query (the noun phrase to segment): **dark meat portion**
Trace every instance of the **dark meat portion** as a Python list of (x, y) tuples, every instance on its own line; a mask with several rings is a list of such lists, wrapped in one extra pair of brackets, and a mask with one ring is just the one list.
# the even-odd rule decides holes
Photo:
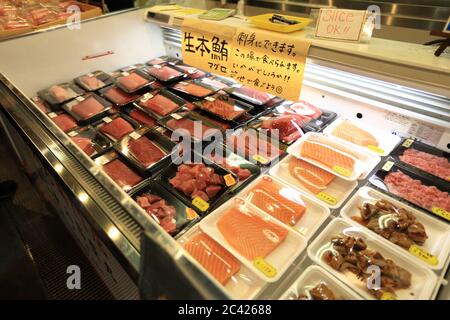
[(136, 198), (136, 202), (157, 222), (169, 233), (175, 232), (177, 228), (176, 223), (176, 209), (158, 196), (146, 193), (141, 195)]
[(325, 283), (322, 282), (310, 290), (308, 291), (310, 296), (306, 295), (308, 294), (303, 294), (298, 297), (298, 300), (338, 300), (333, 292)]
[(178, 167), (176, 175), (169, 181), (172, 186), (192, 198), (199, 197), (207, 202), (212, 198), (213, 198), (222, 190), (224, 185), (225, 185), (223, 177), (215, 173), (214, 169), (202, 163), (198, 164), (183, 164)]
[(322, 255), (322, 259), (334, 269), (343, 272), (347, 270), (355, 274), (362, 281), (366, 281), (371, 275), (368, 271), (368, 267), (374, 265), (379, 267), (381, 271), (380, 285), (382, 287), (378, 290), (373, 289), (369, 290), (375, 297), (380, 298), (386, 292), (395, 293), (395, 290), (408, 288), (411, 284), (411, 273), (396, 264), (391, 259), (386, 259), (378, 252), (368, 249), (366, 244), (362, 238), (342, 235), (331, 238), (332, 249), (328, 250)]
[(247, 169), (242, 169), (242, 168), (238, 166), (234, 166), (228, 163), (228, 162), (225, 158), (218, 156), (213, 156), (212, 159), (215, 163), (232, 172), (238, 176), (239, 180), (239, 181), (243, 181), (250, 177), (253, 174)]
[(398, 208), (387, 200), (379, 200), (374, 204), (366, 202), (359, 208), (360, 212), (360, 217), (355, 217), (354, 219), (371, 230), (394, 243), (408, 250), (412, 244), (423, 245), (428, 237), (424, 227), (415, 217), (411, 212), (402, 208)]

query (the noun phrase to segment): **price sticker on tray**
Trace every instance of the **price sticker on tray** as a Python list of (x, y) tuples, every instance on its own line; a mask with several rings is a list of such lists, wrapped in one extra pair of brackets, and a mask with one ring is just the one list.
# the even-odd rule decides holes
[(112, 119), (109, 117), (105, 117), (101, 120), (103, 120), (103, 122), (108, 123), (112, 122)]
[(333, 166), (332, 170), (337, 173), (342, 175), (343, 176), (347, 177), (351, 177), (353, 173), (351, 170), (344, 168), (340, 166)]
[(151, 93), (147, 93), (143, 95), (140, 101), (143, 103), (146, 103), (149, 99), (153, 98), (153, 95)]
[(224, 179), (226, 186), (231, 186), (235, 184), (236, 182), (235, 178), (230, 174), (228, 174), (224, 176)]
[(388, 161), (383, 165), (382, 170), (389, 172), (393, 166), (394, 164), (394, 162), (392, 161)]
[(384, 154), (385, 152), (385, 150), (376, 146), (370, 145), (369, 145), (366, 147), (370, 150), (379, 154)]
[(182, 116), (178, 114), (174, 113), (175, 114), (171, 114), (170, 116), (175, 119), (178, 120), (182, 119)]
[(132, 132), (131, 134), (130, 132), (130, 137), (135, 140), (139, 139), (140, 137), (141, 139), (141, 134), (140, 134), (136, 132)]
[(72, 131), (67, 134), (71, 137), (74, 137), (78, 135), (78, 132), (74, 131)]
[(262, 156), (258, 154), (257, 154), (253, 156), (253, 159), (258, 162), (262, 164), (266, 164), (270, 161), (269, 160)]
[(380, 299), (381, 300), (397, 300), (397, 298), (394, 293), (388, 292), (384, 292)]
[(196, 207), (203, 212), (207, 211), (209, 208), (209, 204), (201, 198), (200, 197), (196, 197), (192, 200), (192, 204)]
[(266, 276), (269, 278), (272, 278), (276, 276), (277, 275), (277, 271), (275, 267), (274, 267), (262, 258), (260, 256), (253, 261), (253, 265), (261, 272)]
[(404, 147), (408, 148), (413, 144), (414, 140), (412, 139), (408, 139), (404, 141), (402, 145)]
[(317, 198), (327, 203), (328, 204), (333, 205), (333, 206), (337, 204), (337, 199), (328, 194), (324, 192), (321, 192), (316, 195)]
[(449, 221), (450, 221), (450, 212), (447, 211), (441, 208), (437, 207), (433, 207), (432, 210), (433, 213)]
[(439, 262), (437, 257), (433, 255), (416, 245), (411, 245), (411, 246), (408, 251), (415, 256), (419, 258), (429, 264), (435, 266), (436, 264), (437, 266)]
[(198, 216), (198, 215), (194, 210), (190, 208), (186, 208), (185, 213), (186, 215), (186, 219), (190, 221), (191, 221), (197, 218)]
[(58, 115), (54, 112), (50, 112), (49, 114), (48, 112), (48, 116), (51, 118), (54, 118)]

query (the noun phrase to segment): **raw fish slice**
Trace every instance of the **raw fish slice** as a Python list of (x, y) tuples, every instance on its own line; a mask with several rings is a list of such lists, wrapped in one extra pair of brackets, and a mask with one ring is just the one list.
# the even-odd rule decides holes
[(71, 112), (79, 116), (81, 119), (86, 120), (104, 111), (105, 107), (98, 101), (93, 97), (88, 97), (71, 108)]
[(156, 126), (156, 120), (151, 117), (144, 112), (140, 110), (134, 110), (129, 113), (130, 117), (139, 122), (149, 127), (152, 127)]
[(74, 118), (67, 114), (61, 114), (51, 119), (58, 127), (66, 133), (68, 132), (77, 126), (77, 124)]
[(163, 152), (162, 152), (160, 148), (147, 138), (144, 136), (136, 140), (131, 139), (128, 144), (129, 151), (144, 167), (148, 167), (153, 164), (157, 162), (167, 155)]
[(163, 95), (159, 94), (158, 94), (143, 102), (139, 102), (139, 105), (144, 108), (148, 109), (162, 116), (165, 116), (171, 113), (179, 108), (179, 105)]
[(76, 136), (71, 138), (88, 156), (92, 156), (90, 155), (94, 154), (95, 150), (92, 143), (91, 139), (83, 137)]
[(258, 90), (250, 87), (244, 86), (235, 89), (234, 93), (238, 95), (243, 96), (243, 98), (247, 97), (253, 100), (257, 101), (261, 104), (264, 104), (270, 101), (273, 97), (267, 93)]
[(117, 140), (121, 139), (126, 135), (130, 133), (134, 130), (133, 126), (121, 117), (117, 117), (117, 118), (110, 122), (111, 123), (106, 123), (100, 126), (99, 130), (103, 133), (104, 133), (112, 137)]
[(448, 159), (411, 148), (406, 150), (399, 158), (402, 161), (410, 165), (418, 168), (445, 180), (450, 180), (450, 163)]
[(211, 90), (202, 86), (191, 83), (187, 83), (186, 82), (182, 83), (178, 83), (174, 85), (174, 88), (180, 91), (191, 95), (195, 97), (202, 98), (209, 95), (213, 93)]
[(296, 196), (299, 194), (290, 195), (287, 188), (278, 186), (273, 182), (269, 182), (262, 179), (256, 186), (249, 191), (249, 201), (259, 208), (285, 224), (292, 226), (296, 224), (302, 217), (305, 212), (306, 208), (300, 197), (292, 198), (292, 196)]
[(129, 91), (131, 92), (135, 91), (148, 84), (149, 82), (148, 80), (142, 77), (135, 72), (133, 72), (129, 74), (129, 75), (118, 78), (118, 83), (124, 87)]
[(301, 159), (292, 158), (289, 163), (289, 170), (291, 175), (295, 177), (298, 181), (310, 191), (314, 194), (317, 194), (326, 189), (329, 184), (335, 179), (335, 175), (328, 172)]
[(182, 73), (174, 69), (167, 66), (163, 66), (159, 67), (153, 66), (153, 67), (146, 68), (150, 74), (158, 79), (158, 80), (163, 81), (168, 81), (174, 78), (179, 77), (183, 75)]
[(84, 76), (80, 78), (80, 81), (87, 87), (91, 89), (89, 90), (96, 90), (105, 86), (104, 82), (98, 79), (97, 77), (93, 76)]
[(237, 106), (233, 103), (226, 102), (220, 99), (217, 99), (213, 101), (204, 101), (202, 104), (202, 108), (227, 120), (232, 120), (236, 118), (245, 113), (245, 110)]
[(246, 258), (252, 261), (258, 258), (265, 258), (282, 243), (289, 232), (284, 227), (269, 221), (264, 220), (259, 216), (243, 212), (236, 208), (233, 208), (221, 216), (217, 223), (217, 227), (228, 243), (231, 246)]
[(335, 128), (332, 132), (333, 135), (337, 137), (355, 144), (366, 147), (369, 146), (373, 146), (378, 147), (379, 144), (376, 138), (368, 132), (355, 125), (348, 121), (344, 121)]
[(226, 285), (232, 276), (238, 272), (241, 266), (238, 260), (231, 255), (228, 251), (215, 241), (204, 233), (201, 232), (184, 245), (184, 249), (190, 253), (213, 277), (223, 285)]
[(139, 97), (137, 95), (129, 94), (117, 87), (112, 87), (105, 92), (105, 97), (112, 102), (117, 105), (125, 105), (134, 101)]
[(126, 190), (131, 188), (140, 182), (142, 178), (129, 168), (119, 159), (116, 159), (104, 165), (103, 169), (111, 178), (114, 181), (122, 188)]

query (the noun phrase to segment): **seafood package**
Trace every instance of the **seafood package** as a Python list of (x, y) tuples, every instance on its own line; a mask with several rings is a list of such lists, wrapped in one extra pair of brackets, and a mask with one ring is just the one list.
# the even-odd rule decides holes
[(200, 101), (194, 103), (197, 107), (214, 116), (226, 121), (231, 121), (236, 119), (242, 116), (246, 113), (252, 109), (252, 106), (235, 99), (224, 93), (218, 93), (214, 95), (206, 97), (204, 100)]
[(413, 139), (407, 138), (391, 153), (391, 156), (405, 164), (415, 168), (433, 176), (437, 177), (446, 181), (450, 181), (450, 153), (441, 150)]
[(94, 127), (100, 132), (114, 142), (119, 141), (127, 135), (131, 134), (134, 130), (140, 127), (138, 123), (124, 115), (116, 114), (115, 115), (109, 116), (103, 118), (98, 122), (94, 124)]
[(399, 249), (387, 245), (376, 236), (369, 232), (364, 228), (351, 223), (336, 217), (308, 247), (308, 254), (311, 259), (331, 273), (361, 295), (367, 299), (396, 300), (421, 300), (430, 299), (437, 283), (437, 277), (431, 270)]
[(39, 97), (40, 96), (36, 96), (30, 99), (34, 102), (34, 103), (36, 107), (44, 113), (46, 114), (50, 112), (52, 112), (51, 106), (46, 102)]
[(117, 151), (125, 157), (133, 167), (143, 175), (155, 173), (168, 165), (171, 162), (170, 157), (172, 150), (175, 145), (170, 139), (155, 131), (144, 127), (136, 130), (126, 136), (115, 144), (114, 147)]
[(195, 80), (188, 80), (186, 81), (181, 81), (171, 86), (170, 89), (180, 96), (188, 98), (188, 100), (197, 100), (202, 99), (215, 93), (217, 90), (207, 85)]
[(358, 191), (346, 204), (341, 210), (340, 213), (343, 218), (363, 226), (387, 241), (409, 253), (417, 260), (424, 263), (430, 268), (438, 270), (444, 266), (450, 252), (450, 226), (447, 224), (380, 192), (368, 187), (362, 187)]
[(128, 166), (124, 159), (120, 157), (114, 150), (105, 154), (95, 158), (94, 161), (116, 184), (126, 192), (130, 191), (145, 179)]
[(313, 265), (304, 270), (301, 275), (287, 291), (281, 296), (280, 300), (360, 300), (363, 299), (343, 283), (321, 267)]
[(88, 126), (74, 130), (68, 132), (68, 135), (73, 142), (88, 156), (91, 157), (95, 156), (109, 149), (113, 145), (107, 138), (100, 134), (92, 127)]
[(265, 105), (275, 98), (275, 96), (259, 90), (246, 86), (236, 86), (229, 88), (228, 92), (232, 95), (237, 97), (249, 103), (259, 106)]
[(279, 179), (266, 175), (262, 175), (245, 188), (239, 195), (249, 203), (257, 207), (261, 210), (297, 231), (307, 239), (310, 239), (325, 221), (330, 214), (330, 210), (313, 198), (306, 195)]
[(38, 96), (45, 101), (52, 105), (58, 105), (66, 102), (84, 94), (86, 92), (80, 88), (72, 83), (62, 83), (38, 92)]
[(299, 256), (306, 247), (307, 242), (305, 238), (279, 221), (255, 207), (246, 203), (243, 199), (237, 197), (228, 201), (203, 219), (200, 223), (200, 227), (202, 231), (219, 243), (241, 262), (254, 272), (263, 280), (267, 282), (273, 282), (277, 281)]
[(128, 106), (121, 109), (122, 113), (126, 114), (126, 115), (140, 124), (147, 127), (152, 128), (157, 127), (157, 119), (156, 119), (145, 112), (139, 107), (137, 106)]
[(444, 181), (430, 178), (419, 174), (407, 167), (400, 164), (395, 164), (393, 160), (388, 160), (381, 169), (376, 172), (370, 179), (370, 183), (382, 190), (394, 195), (407, 201), (422, 209), (426, 210), (450, 222), (450, 190), (448, 184)]
[(148, 181), (134, 189), (130, 195), (145, 212), (153, 219), (167, 232), (174, 237), (191, 224), (198, 220), (198, 215), (194, 210), (184, 204), (173, 195), (155, 181)]
[(146, 67), (141, 70), (146, 73), (147, 73), (158, 80), (164, 83), (174, 82), (182, 79), (186, 77), (186, 73), (183, 72), (174, 68), (169, 65), (160, 65), (156, 64), (158, 65), (154, 65)]
[(75, 78), (74, 82), (86, 91), (96, 91), (109, 85), (112, 84), (112, 80), (111, 76), (106, 73), (102, 71), (94, 71), (96, 72), (89, 73), (85, 75)]
[(136, 94), (131, 94), (124, 91), (118, 87), (113, 85), (99, 90), (100, 94), (107, 99), (116, 106), (121, 107), (131, 103), (137, 100), (140, 96)]
[(79, 124), (84, 125), (95, 121), (104, 116), (107, 111), (112, 107), (111, 103), (107, 101), (101, 97), (93, 93), (89, 93), (82, 96), (79, 96), (73, 100), (62, 105), (62, 108), (74, 118), (78, 121)]
[(291, 155), (289, 155), (269, 170), (269, 174), (280, 179), (289, 184), (318, 199), (329, 208), (334, 209), (339, 208), (358, 185), (357, 181), (351, 181), (345, 180), (306, 161), (297, 158)]
[(365, 123), (358, 121), (353, 121), (343, 118), (339, 118), (326, 128), (325, 128), (323, 132), (328, 135), (343, 141), (357, 146), (386, 157), (396, 146), (400, 141), (400, 137), (376, 129)]
[(175, 112), (181, 108), (186, 104), (186, 101), (165, 89), (161, 90), (153, 91), (149, 93), (144, 94), (136, 103), (141, 109), (148, 113), (153, 117), (158, 119), (169, 115), (170, 114)]
[(222, 245), (202, 231), (198, 226), (195, 226), (177, 240), (180, 244), (207, 272), (213, 279), (222, 285), (227, 293), (234, 299), (252, 299), (256, 297), (267, 284), (257, 276), (252, 269), (243, 264), (226, 249)]
[(309, 132), (286, 150), (292, 155), (308, 162), (343, 179), (352, 181), (365, 178), (375, 167), (381, 160), (379, 156), (351, 147), (325, 135), (320, 133)]
[(155, 79), (147, 74), (143, 72), (138, 69), (133, 69), (129, 71), (124, 71), (119, 74), (113, 77), (113, 81), (117, 87), (128, 93), (133, 93), (141, 89), (150, 85)]
[(62, 112), (51, 112), (46, 115), (62, 130), (62, 131), (66, 133), (74, 129), (78, 126), (77, 122), (73, 117), (66, 113)]

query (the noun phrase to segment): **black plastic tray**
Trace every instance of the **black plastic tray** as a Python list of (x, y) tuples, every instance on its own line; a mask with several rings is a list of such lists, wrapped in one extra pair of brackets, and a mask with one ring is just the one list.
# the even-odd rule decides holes
[(149, 180), (135, 188), (129, 195), (136, 201), (137, 197), (143, 194), (148, 193), (158, 196), (165, 200), (168, 204), (173, 206), (176, 210), (176, 224), (177, 228), (175, 232), (170, 234), (176, 238), (184, 229), (196, 223), (199, 219), (199, 217), (195, 211), (190, 207), (186, 205), (170, 192), (156, 181)]
[[(74, 79), (74, 82), (80, 87), (86, 91), (89, 92), (97, 91), (107, 86), (112, 84), (112, 80), (111, 76), (106, 73), (102, 71), (98, 70), (78, 77)], [(83, 82), (82, 83), (81, 79), (86, 76), (92, 76), (103, 82), (104, 85), (98, 88), (94, 89), (93, 89), (89, 87)]]
[[(139, 109), (145, 112), (155, 119), (160, 119), (168, 116), (171, 114), (176, 112), (186, 105), (186, 101), (180, 97), (176, 95), (170, 91), (166, 89), (162, 89), (160, 90), (155, 90), (143, 95), (140, 99), (136, 101), (135, 106), (136, 104), (139, 108)], [(144, 99), (151, 99), (152, 96), (155, 96), (159, 94), (169, 99), (179, 106), (179, 107), (168, 114), (163, 116), (150, 109), (146, 108), (145, 106), (141, 105), (141, 101), (144, 101)]]
[[(86, 95), (80, 96), (75, 99), (68, 102), (62, 105), (62, 109), (63, 109), (75, 119), (81, 125), (86, 125), (91, 124), (103, 118), (109, 112), (107, 111), (111, 109), (112, 105), (110, 102), (94, 93), (87, 93)], [(89, 118), (85, 119), (81, 117), (76, 113), (72, 112), (71, 108), (76, 105), (80, 103), (84, 100), (92, 98), (96, 100), (105, 108), (100, 112), (94, 115)], [(77, 100), (82, 98), (82, 100)]]
[[(109, 86), (99, 90), (100, 95), (109, 101), (113, 104), (118, 107), (120, 107), (128, 105), (136, 101), (136, 100), (140, 98), (140, 95), (136, 94), (130, 94), (124, 91), (118, 87), (114, 85), (110, 85), (112, 86)], [(128, 100), (124, 103), (120, 103), (116, 101), (110, 97), (108, 97), (108, 90), (115, 88), (119, 89), (122, 93), (128, 97)]]
[[(141, 73), (142, 72), (164, 84), (168, 85), (169, 84), (180, 81), (187, 78), (187, 74), (183, 71), (177, 68), (174, 68), (174, 66), (170, 64), (162, 64), (160, 65), (153, 65), (147, 66), (141, 69)], [(160, 77), (157, 76), (152, 70), (152, 68), (163, 68), (166, 67), (178, 72), (180, 74), (177, 76), (175, 76), (169, 79), (164, 79)]]
[(96, 157), (108, 151), (112, 146), (112, 142), (102, 134), (96, 130), (91, 126), (87, 126), (73, 130), (67, 133), (69, 137), (73, 138), (76, 137), (84, 137), (90, 139), (93, 143), (94, 153), (90, 156), (91, 158)]
[(117, 113), (112, 115), (106, 116), (101, 119), (95, 123), (93, 125), (94, 128), (114, 143), (118, 141), (113, 137), (108, 135), (108, 134), (101, 132), (99, 127), (105, 123), (109, 123), (103, 120), (106, 118), (113, 120), (119, 117), (123, 118), (125, 120), (131, 124), (134, 129), (135, 130), (140, 128), (141, 124), (128, 116), (124, 114), (120, 113)]
[[(112, 79), (112, 80), (114, 84), (125, 92), (131, 94), (135, 93), (144, 89), (150, 86), (155, 80), (155, 78), (151, 76), (147, 73), (139, 69), (131, 69), (128, 71), (123, 71), (118, 75)], [(130, 90), (124, 86), (120, 83), (119, 79), (125, 76), (124, 73), (129, 73), (127, 74), (135, 73), (149, 82), (133, 90)]]
[(391, 191), (384, 182), (385, 177), (390, 173), (400, 171), (415, 180), (419, 180), (424, 186), (433, 186), (440, 190), (440, 191), (449, 193), (450, 191), (448, 184), (444, 183), (440, 180), (434, 179), (430, 179), (430, 177), (423, 175), (419, 172), (415, 170), (410, 167), (404, 166), (400, 163), (396, 162), (394, 158), (388, 158), (373, 175), (369, 178), (369, 182), (378, 189), (390, 195), (407, 203), (420, 210), (425, 211), (432, 214), (436, 217), (440, 218), (450, 224), (450, 215), (448, 215), (448, 220), (437, 214), (431, 209), (423, 207)]
[(48, 103), (53, 106), (53, 110), (59, 110), (58, 106), (59, 106), (79, 96), (84, 95), (85, 91), (73, 83), (62, 83), (57, 85), (55, 85), (65, 88), (69, 88), (73, 91), (74, 95), (68, 99), (62, 101), (58, 101), (50, 91), (51, 87), (45, 89), (40, 91), (37, 93), (40, 98)]

